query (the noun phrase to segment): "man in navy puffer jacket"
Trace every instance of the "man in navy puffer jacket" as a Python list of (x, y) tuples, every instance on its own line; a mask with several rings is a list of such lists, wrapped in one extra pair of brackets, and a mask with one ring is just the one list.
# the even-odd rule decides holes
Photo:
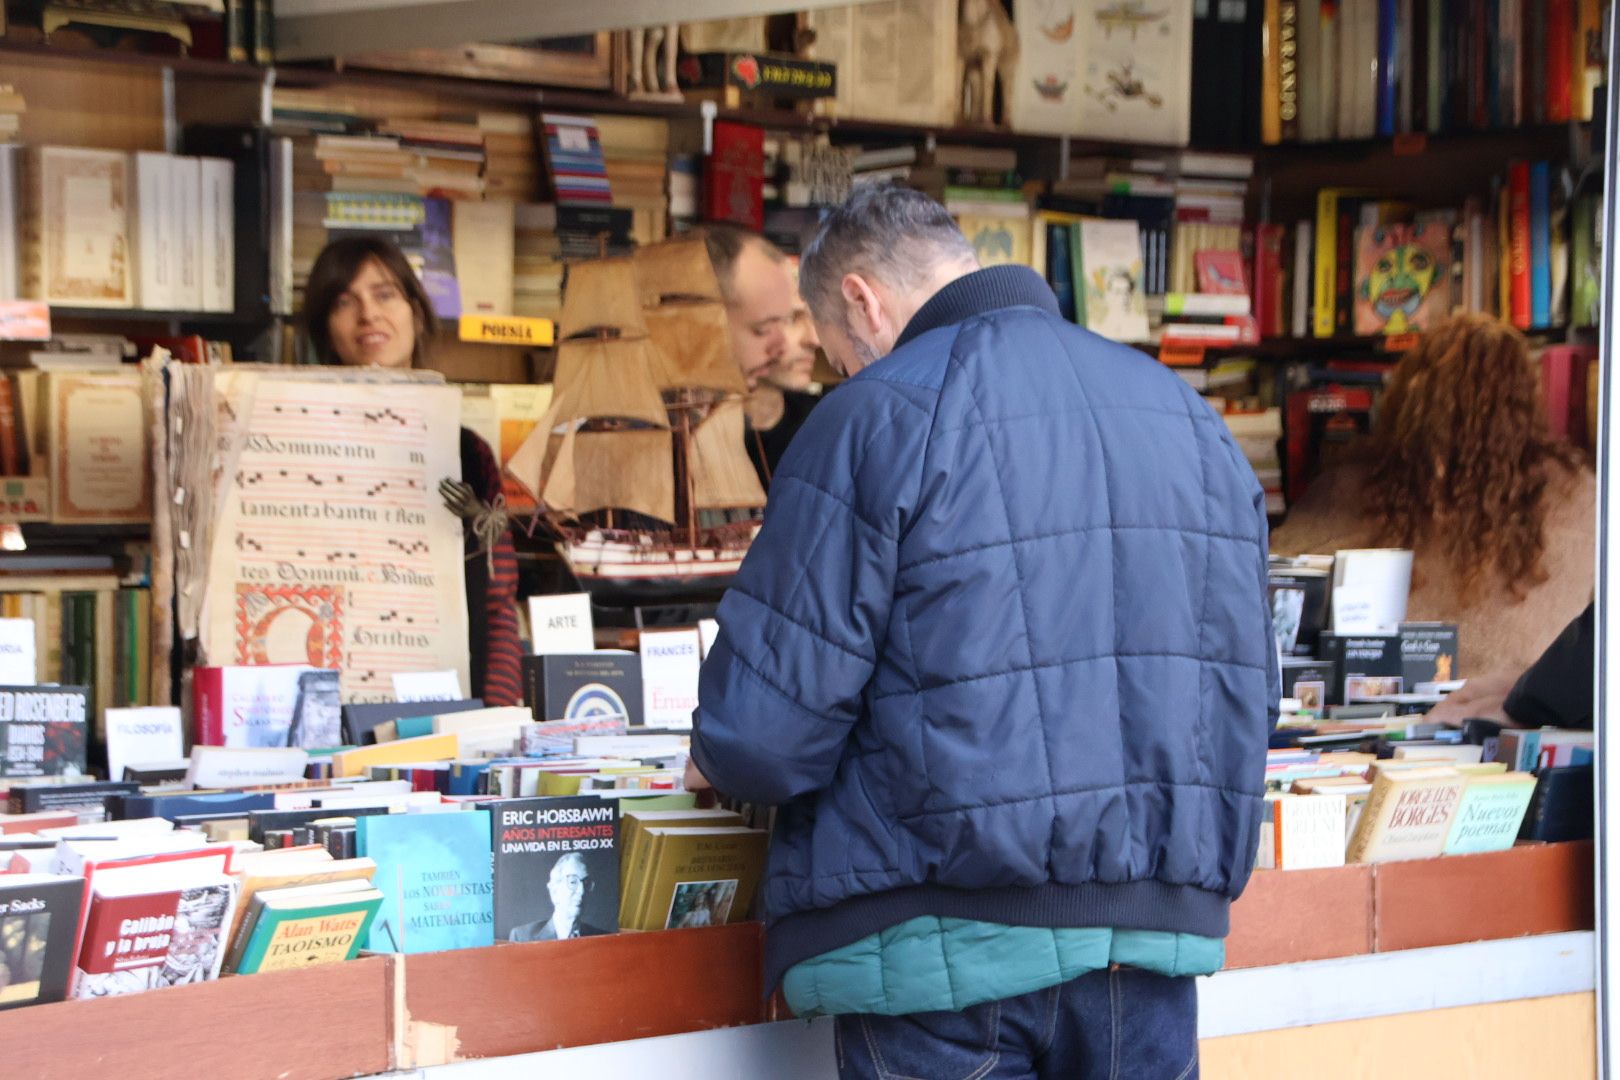
[(1262, 490), (1220, 418), (1173, 373), (1146, 355), (1064, 322), (1046, 282), (1025, 267), (982, 268), (943, 207), (912, 190), (864, 186), (827, 218), (802, 260), (801, 287), (830, 358), (852, 376), (810, 416), (775, 476), (763, 529), (720, 608), (721, 635), (704, 664), (692, 743), (693, 768), (732, 798), (780, 805), (764, 892), (768, 986), (781, 985), (799, 1014), (836, 1014), (842, 1075), (934, 1077), (1102, 1076), (1177, 1079), (1197, 1074), (1195, 976), (1221, 967), (1229, 907), (1251, 873), (1263, 811), (1264, 754), (1280, 691), (1266, 592), (1267, 525)]

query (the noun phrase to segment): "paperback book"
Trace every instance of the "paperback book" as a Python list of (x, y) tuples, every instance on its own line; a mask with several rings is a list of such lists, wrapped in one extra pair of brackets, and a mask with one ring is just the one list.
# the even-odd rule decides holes
[(499, 940), (519, 942), (555, 940), (612, 933), (618, 928), (619, 868), (619, 808), (615, 801), (588, 797), (503, 800), (489, 807), (493, 824), (494, 936)]

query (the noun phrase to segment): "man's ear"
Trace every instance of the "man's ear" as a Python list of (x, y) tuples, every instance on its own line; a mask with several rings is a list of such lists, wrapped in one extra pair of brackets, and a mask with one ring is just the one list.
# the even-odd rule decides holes
[(841, 292), (857, 324), (864, 324), (869, 331), (875, 333), (881, 329), (883, 316), (878, 297), (868, 282), (857, 274), (849, 273), (844, 276), (841, 282)]

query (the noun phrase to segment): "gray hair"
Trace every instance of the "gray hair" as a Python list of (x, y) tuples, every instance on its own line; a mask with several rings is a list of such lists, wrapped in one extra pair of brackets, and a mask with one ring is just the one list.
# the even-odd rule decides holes
[(818, 322), (840, 322), (843, 305), (841, 287), (842, 277), (851, 272), (870, 275), (896, 291), (909, 291), (929, 280), (938, 264), (965, 262), (978, 265), (975, 253), (946, 208), (920, 191), (888, 183), (858, 184), (846, 200), (827, 215), (800, 259), (800, 293)]

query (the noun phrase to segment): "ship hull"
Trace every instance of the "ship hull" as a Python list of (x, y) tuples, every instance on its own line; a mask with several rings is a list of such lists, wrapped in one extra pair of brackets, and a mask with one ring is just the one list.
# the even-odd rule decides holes
[(716, 599), (731, 583), (740, 568), (756, 529), (750, 529), (744, 538), (685, 547), (655, 541), (649, 533), (628, 538), (608, 538), (596, 533), (562, 540), (557, 549), (584, 590), (600, 600), (621, 605), (681, 599)]

